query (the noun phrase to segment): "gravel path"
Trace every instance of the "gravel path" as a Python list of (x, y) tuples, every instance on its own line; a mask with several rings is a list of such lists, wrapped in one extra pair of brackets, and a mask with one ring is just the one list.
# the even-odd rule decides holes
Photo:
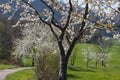
[(30, 67), (21, 67), (23, 68), (18, 68), (10, 69), (0, 70), (0, 80), (5, 80), (6, 76), (9, 74), (22, 70), (32, 68)]

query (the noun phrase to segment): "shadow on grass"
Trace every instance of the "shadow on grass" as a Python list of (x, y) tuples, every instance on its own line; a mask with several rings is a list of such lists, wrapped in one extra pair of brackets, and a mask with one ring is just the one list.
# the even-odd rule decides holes
[(77, 66), (73, 67), (75, 66), (69, 66), (68, 69), (72, 71), (76, 71), (89, 72), (97, 72), (91, 69), (87, 69), (79, 67), (75, 67)]
[(74, 79), (78, 79), (80, 78), (75, 75), (71, 74), (67, 74), (67, 77), (70, 78)]
[(113, 67), (111, 68), (113, 69), (120, 69), (120, 66), (115, 66)]

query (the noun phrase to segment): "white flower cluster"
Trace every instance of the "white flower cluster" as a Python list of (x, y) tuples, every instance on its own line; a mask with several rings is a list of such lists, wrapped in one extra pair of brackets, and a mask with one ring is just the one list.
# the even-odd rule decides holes
[[(14, 54), (18, 56), (24, 56), (29, 55), (33, 56), (34, 55), (36, 57), (38, 57), (42, 55), (51, 53), (55, 54), (58, 53), (57, 45), (55, 43), (55, 38), (54, 40), (53, 36), (50, 31), (49, 27), (44, 24), (40, 22), (36, 22), (32, 21), (31, 23), (31, 20), (28, 24), (28, 22), (24, 24), (24, 27), (22, 32), (23, 36), (22, 39), (18, 39), (15, 41), (15, 45), (16, 45), (14, 49), (15, 49), (15, 50)], [(36, 51), (35, 53), (33, 50), (34, 48)]]
[(118, 39), (120, 42), (120, 34), (114, 34), (113, 37), (114, 39)]
[[(85, 61), (94, 60), (94, 61), (102, 61), (102, 60), (104, 61), (107, 62), (108, 60), (110, 60), (111, 57), (111, 53), (105, 53), (101, 51), (100, 52), (97, 52), (97, 50), (95, 50), (95, 48), (92, 47), (89, 47), (85, 49), (82, 49), (82, 54), (84, 56)], [(94, 50), (93, 50), (94, 49)]]

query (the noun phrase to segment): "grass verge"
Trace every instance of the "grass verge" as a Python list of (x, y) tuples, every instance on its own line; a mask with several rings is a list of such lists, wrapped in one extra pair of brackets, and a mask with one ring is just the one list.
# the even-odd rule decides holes
[(9, 75), (6, 77), (6, 80), (35, 80), (35, 76), (34, 69), (24, 69), (26, 70), (19, 71)]
[(17, 68), (19, 66), (13, 65), (8, 65), (0, 64), (0, 70), (7, 69)]

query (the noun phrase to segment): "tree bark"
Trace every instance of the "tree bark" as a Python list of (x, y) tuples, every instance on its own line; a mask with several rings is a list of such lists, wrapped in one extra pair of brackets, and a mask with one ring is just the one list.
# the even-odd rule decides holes
[(95, 67), (97, 68), (98, 62), (96, 59)]
[(103, 59), (102, 62), (102, 66), (105, 67), (106, 67), (106, 65)]
[(32, 57), (32, 65), (30, 66), (34, 67), (34, 57)]
[(89, 63), (88, 59), (86, 65), (87, 67), (88, 69)]
[(67, 80), (67, 67), (68, 59), (64, 56), (60, 56), (60, 65), (59, 76), (59, 80)]

